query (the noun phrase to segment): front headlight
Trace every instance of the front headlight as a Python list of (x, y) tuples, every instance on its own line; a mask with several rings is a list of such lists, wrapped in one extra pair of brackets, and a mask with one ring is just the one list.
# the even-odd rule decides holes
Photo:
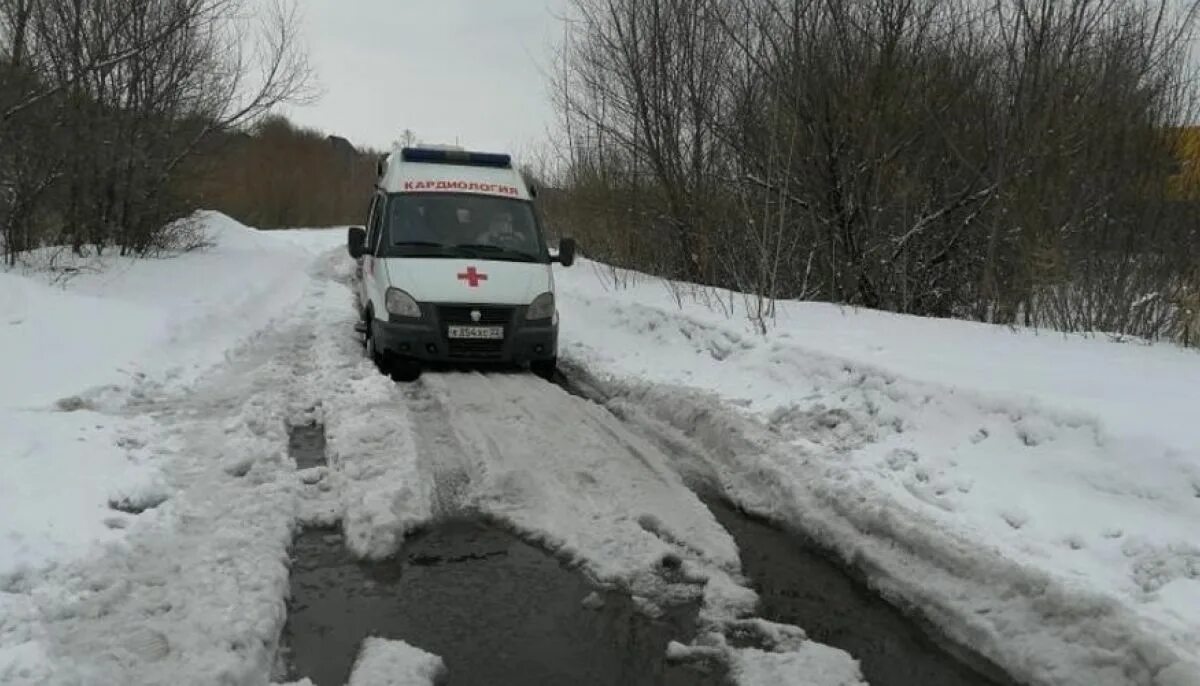
[(386, 291), (385, 300), (385, 306), (389, 314), (395, 316), (411, 318), (421, 318), (421, 313), (420, 308), (414, 299), (407, 293), (399, 289), (394, 288), (390, 288)]
[(536, 297), (527, 309), (526, 314), (526, 319), (531, 320), (551, 319), (555, 313), (555, 303), (554, 294), (550, 292), (545, 292)]

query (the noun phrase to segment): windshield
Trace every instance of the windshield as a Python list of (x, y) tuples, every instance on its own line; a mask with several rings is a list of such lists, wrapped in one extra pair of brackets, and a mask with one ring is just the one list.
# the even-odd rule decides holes
[(549, 258), (531, 204), (527, 201), (483, 195), (435, 193), (424, 194), (400, 193), (390, 195), (387, 205), (387, 242), (383, 255), (389, 257), (460, 257), (464, 258), (546, 262)]

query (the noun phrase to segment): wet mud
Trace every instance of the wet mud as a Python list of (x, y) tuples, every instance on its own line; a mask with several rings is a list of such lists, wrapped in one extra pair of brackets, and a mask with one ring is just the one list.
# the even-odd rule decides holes
[(284, 634), (289, 679), (309, 678), (319, 686), (339, 686), (347, 682), (362, 639), (370, 636), (398, 639), (444, 658), (448, 685), (502, 685), (568, 684), (572, 686), (631, 685), (705, 686), (726, 683), (719, 665), (669, 665), (664, 658), (669, 640), (689, 641), (693, 635), (696, 607), (675, 607), (659, 618), (648, 617), (627, 597), (615, 592), (596, 594), (583, 575), (496, 526), (477, 521), (449, 521), (411, 537), (398, 557), (376, 563), (352, 560), (336, 530), (307, 530), (294, 543), (289, 617)]
[(325, 452), (326, 442), (324, 428), (321, 424), (310, 424), (291, 427), (289, 431), (289, 455), (296, 461), (298, 469), (306, 469), (326, 464)]
[(845, 650), (860, 661), (863, 675), (872, 686), (1017, 686), (997, 668), (942, 641), (935, 640), (931, 629), (906, 616), (858, 579), (854, 578), (812, 543), (748, 515), (716, 498), (704, 498), (705, 503), (738, 544), (743, 570), (760, 596), (758, 612), (768, 620), (802, 627), (811, 639)]
[[(410, 537), (397, 557), (381, 561), (354, 560), (336, 529), (308, 529), (294, 540), (289, 615), (283, 638), (287, 679), (310, 678), (318, 686), (339, 686), (347, 682), (361, 643), (367, 637), (398, 639), (443, 658), (449, 673), (441, 684), (532, 685), (536, 684), (705, 686), (731, 683), (722, 665), (707, 663), (672, 664), (665, 659), (670, 640), (688, 644), (695, 635), (697, 606), (678, 606), (652, 618), (621, 592), (598, 592), (582, 574), (495, 524), (477, 520), (459, 519), (440, 522)], [(1002, 671), (968, 650), (956, 647), (882, 598), (861, 579), (799, 533), (786, 531), (741, 511), (716, 497), (701, 498), (738, 544), (744, 573), (760, 596), (758, 617), (803, 628), (813, 640), (843, 649), (860, 661), (864, 677), (874, 686), (1016, 686)], [(325, 436), (319, 425), (293, 427), (289, 450), (301, 469), (324, 464)], [(586, 388), (570, 388), (578, 395), (591, 395)]]

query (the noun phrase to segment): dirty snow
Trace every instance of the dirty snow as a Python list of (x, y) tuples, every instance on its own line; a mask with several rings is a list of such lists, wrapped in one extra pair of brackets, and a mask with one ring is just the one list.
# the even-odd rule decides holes
[(709, 633), (699, 636), (692, 646), (672, 641), (668, 646), (667, 659), (677, 662), (717, 659), (729, 664), (729, 675), (738, 686), (775, 686), (781, 684), (826, 684), (830, 686), (866, 686), (856, 662), (848, 659), (845, 652), (809, 640), (802, 629), (758, 619), (749, 619), (732, 623), (728, 628), (741, 636), (756, 635), (762, 647), (733, 647), (723, 634)]
[[(677, 591), (695, 594), (687, 587), (715, 576), (726, 577), (740, 574), (736, 547), (730, 536), (669, 466), (669, 459), (651, 444), (635, 436), (607, 411), (528, 374), (447, 373), (427, 375), (411, 393), (423, 396), (422, 431), (440, 423), (454, 439), (443, 453), (463, 459), (442, 459), (431, 466), (442, 505), (447, 510), (479, 511), (508, 524), (542, 547), (566, 559), (582, 561), (598, 583), (631, 589), (635, 594), (659, 599), (672, 593), (664, 569), (677, 565), (685, 578)], [(707, 586), (709, 608), (724, 617), (752, 610), (755, 596), (722, 578)]]
[[(209, 214), (215, 248), (159, 260), (81, 259), (65, 283), (32, 269), (0, 274), (0, 607), (0, 683), (266, 683), (273, 674), (287, 586), (287, 546), (297, 523), (341, 523), (354, 554), (379, 558), (395, 551), (407, 533), (436, 517), (483, 513), (581, 567), (599, 585), (629, 588), (648, 613), (659, 603), (700, 595), (707, 634), (673, 651), (724, 655), (740, 683), (774, 683), (798, 673), (831, 685), (861, 681), (850, 655), (805, 640), (803, 632), (746, 619), (756, 599), (741, 578), (734, 543), (685, 485), (712, 488), (748, 510), (810, 534), (868, 575), (878, 590), (1031, 684), (1181, 686), (1200, 683), (1200, 425), (1190, 416), (1200, 404), (1200, 357), (1188, 351), (849, 310), (817, 304), (782, 303), (776, 328), (758, 336), (739, 313), (739, 299), (677, 304), (660, 282), (634, 276), (620, 289), (589, 263), (558, 271), (565, 360), (608, 397), (604, 409), (525, 375), (430, 374), (417, 384), (396, 385), (374, 372), (351, 332), (351, 273), (341, 231), (259, 233)], [(298, 472), (286, 452), (288, 424), (324, 423), (328, 465)], [(758, 646), (732, 648), (724, 636), (744, 630), (755, 622)], [(363, 664), (397, 658), (396, 644), (364, 651)], [(644, 430), (641, 439), (607, 410)]]
[[(85, 337), (62, 337), (61, 345), (88, 369), (75, 376), (57, 369), (52, 359), (34, 356), (24, 315), (10, 317), (0, 348), (25, 351), (3, 371), (31, 386), (44, 375), (48, 383), (25, 391), (7, 389), (1, 456), (6, 476), (0, 510), (0, 679), (1, 683), (254, 684), (280, 678), (277, 643), (286, 615), (288, 547), (297, 524), (341, 522), (351, 551), (366, 558), (394, 554), (407, 533), (436, 517), (482, 513), (580, 566), (599, 586), (631, 589), (644, 611), (653, 614), (660, 603), (700, 597), (708, 628), (719, 633), (752, 609), (756, 598), (740, 577), (736, 547), (656, 446), (632, 435), (605, 410), (529, 376), (429, 375), (419, 384), (397, 385), (378, 374), (364, 357), (352, 329), (351, 262), (339, 248), (343, 232), (259, 234), (213, 214), (206, 218), (216, 248), (159, 262), (94, 263), (65, 285), (47, 285), (38, 272), (0, 274), (21, 283), (4, 312), (36, 312), (52, 301), (82, 312), (93, 308), (111, 318), (99, 337), (111, 343), (93, 350)], [(327, 465), (298, 470), (287, 453), (288, 427), (315, 421), (325, 425)], [(368, 644), (359, 663), (362, 683), (402, 655), (397, 644)], [(852, 657), (829, 650), (844, 672), (858, 673)], [(62, 330), (36, 315), (40, 332)], [(803, 639), (786, 651), (808, 651), (812, 646)]]
[[(318, 336), (310, 346), (317, 361), (304, 395), (321, 398), (316, 419), (325, 425), (329, 468), (314, 476), (301, 517), (320, 523), (341, 522), (350, 550), (360, 557), (381, 558), (395, 553), (408, 533), (435, 518), (480, 515), (504, 525), (558, 557), (580, 567), (597, 586), (630, 591), (648, 614), (658, 612), (658, 604), (701, 598), (703, 619), (717, 631), (753, 611), (757, 596), (745, 586), (734, 541), (670, 466), (670, 457), (632, 433), (603, 408), (527, 374), (429, 373), (413, 384), (395, 384), (378, 374), (361, 353), (356, 338), (348, 334), (354, 321), (351, 290), (329, 288), (320, 301), (309, 302), (310, 318), (329, 321), (328, 335)], [(348, 282), (351, 262), (325, 257), (341, 282)], [(831, 651), (840, 657), (843, 671), (856, 674), (859, 667), (846, 653)]]
[(340, 521), (350, 550), (359, 557), (377, 559), (395, 553), (407, 533), (431, 519), (432, 513), (428, 483), (419, 473), (411, 418), (400, 387), (382, 374), (364, 354), (352, 327), (356, 319), (350, 282), (354, 263), (329, 255), (320, 258), (332, 279), (319, 297), (305, 303), (306, 316), (321, 323), (320, 335), (313, 337), (310, 350), (318, 362), (306, 380), (306, 396), (315, 398), (316, 419), (325, 426), (327, 469), (314, 497), (306, 499), (304, 519), (309, 523), (329, 525)]
[(1200, 678), (1200, 427), (1193, 416), (1200, 405), (1200, 356), (1193, 351), (894, 315), (809, 303), (780, 303), (778, 321), (766, 336), (757, 334), (744, 316), (741, 296), (685, 289), (681, 308), (661, 281), (585, 263), (559, 276), (565, 357), (612, 397), (609, 405), (672, 447), (680, 471), (757, 513), (807, 532), (868, 573), (874, 584), (902, 605), (916, 606), (942, 629), (1008, 669), (1017, 678), (1040, 684), (1197, 684)]
[(390, 640), (372, 637), (364, 640), (347, 686), (433, 686), (445, 672), (445, 666), (441, 658), (399, 640)]

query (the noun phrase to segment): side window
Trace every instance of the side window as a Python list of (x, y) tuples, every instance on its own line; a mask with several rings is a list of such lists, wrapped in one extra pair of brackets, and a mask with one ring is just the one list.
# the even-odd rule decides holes
[(375, 232), (374, 227), (374, 219), (376, 204), (377, 206), (378, 196), (373, 195), (369, 207), (366, 225), (367, 229), (367, 234), (365, 243), (369, 253), (374, 241), (374, 236)]
[(369, 215), (368, 222), (367, 246), (369, 254), (373, 255), (377, 254), (382, 225), (383, 206), (384, 204), (382, 196), (376, 194), (373, 198)]

